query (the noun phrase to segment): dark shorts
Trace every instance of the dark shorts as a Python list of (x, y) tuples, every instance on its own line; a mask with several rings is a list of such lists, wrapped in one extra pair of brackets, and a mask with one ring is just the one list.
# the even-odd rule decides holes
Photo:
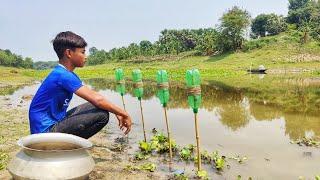
[(82, 137), (87, 139), (89, 138), (98, 132), (108, 123), (109, 119), (109, 112), (98, 108), (93, 105), (90, 103), (87, 103), (80, 105), (68, 111), (65, 118), (61, 121), (57, 123), (50, 128), (49, 132), (58, 132), (71, 134)]

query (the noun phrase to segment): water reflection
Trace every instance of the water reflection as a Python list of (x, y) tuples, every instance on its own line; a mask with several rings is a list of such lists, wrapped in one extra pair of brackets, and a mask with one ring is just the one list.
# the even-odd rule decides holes
[[(306, 134), (311, 132), (314, 136), (320, 136), (320, 117), (314, 114), (320, 113), (319, 107), (313, 105), (316, 103), (320, 104), (319, 97), (319, 90), (314, 87), (309, 87), (297, 85), (283, 91), (267, 92), (256, 92), (238, 89), (226, 85), (220, 82), (212, 81), (201, 85), (203, 99), (201, 108), (213, 113), (223, 125), (229, 128), (233, 131), (236, 131), (247, 126), (250, 120), (263, 121), (272, 121), (276, 119), (285, 119), (285, 134), (289, 136), (291, 140), (304, 137)], [(186, 90), (184, 84), (175, 82), (170, 83), (170, 96), (169, 109), (189, 109), (186, 98)], [(115, 90), (115, 84), (112, 80), (102, 79), (90, 79), (85, 81), (88, 84), (97, 90), (107, 90), (105, 89)], [(266, 93), (268, 93), (269, 98), (280, 96), (288, 101), (288, 104), (295, 104), (292, 106), (286, 106), (285, 108), (281, 108), (271, 103), (265, 104), (262, 97), (259, 102), (259, 96), (264, 97)], [(155, 97), (156, 89), (157, 91), (156, 83), (151, 81), (144, 81), (144, 100), (148, 100)], [(133, 96), (133, 87), (131, 82), (127, 82), (126, 87), (127, 93)], [(292, 83), (294, 80), (288, 80), (284, 83)], [(300, 109), (297, 113), (296, 109)], [(284, 94), (278, 94), (284, 92)]]

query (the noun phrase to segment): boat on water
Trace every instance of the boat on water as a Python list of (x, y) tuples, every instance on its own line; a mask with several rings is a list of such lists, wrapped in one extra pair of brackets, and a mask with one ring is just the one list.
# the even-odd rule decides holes
[(268, 69), (259, 70), (261, 69), (248, 69), (247, 72), (254, 74), (266, 74), (266, 72), (264, 72)]
[(246, 71), (253, 74), (266, 74), (266, 70), (268, 70), (262, 65), (261, 65), (257, 68), (259, 69), (253, 69), (250, 67), (251, 68)]

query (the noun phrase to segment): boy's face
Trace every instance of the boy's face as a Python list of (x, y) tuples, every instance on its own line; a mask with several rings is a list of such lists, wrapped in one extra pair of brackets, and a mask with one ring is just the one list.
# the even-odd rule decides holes
[(83, 67), (86, 61), (86, 59), (85, 48), (75, 48), (75, 50), (70, 50), (70, 54), (69, 58), (72, 64), (76, 67)]

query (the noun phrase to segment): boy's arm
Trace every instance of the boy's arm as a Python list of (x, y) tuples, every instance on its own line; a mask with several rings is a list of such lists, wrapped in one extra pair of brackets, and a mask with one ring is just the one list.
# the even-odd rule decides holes
[(127, 134), (131, 129), (132, 121), (131, 123), (131, 118), (128, 113), (110, 102), (100, 94), (84, 85), (85, 86), (80, 87), (75, 93), (76, 94), (94, 105), (95, 106), (101, 109), (103, 109), (115, 114), (119, 122), (120, 129), (126, 128), (125, 134)]

